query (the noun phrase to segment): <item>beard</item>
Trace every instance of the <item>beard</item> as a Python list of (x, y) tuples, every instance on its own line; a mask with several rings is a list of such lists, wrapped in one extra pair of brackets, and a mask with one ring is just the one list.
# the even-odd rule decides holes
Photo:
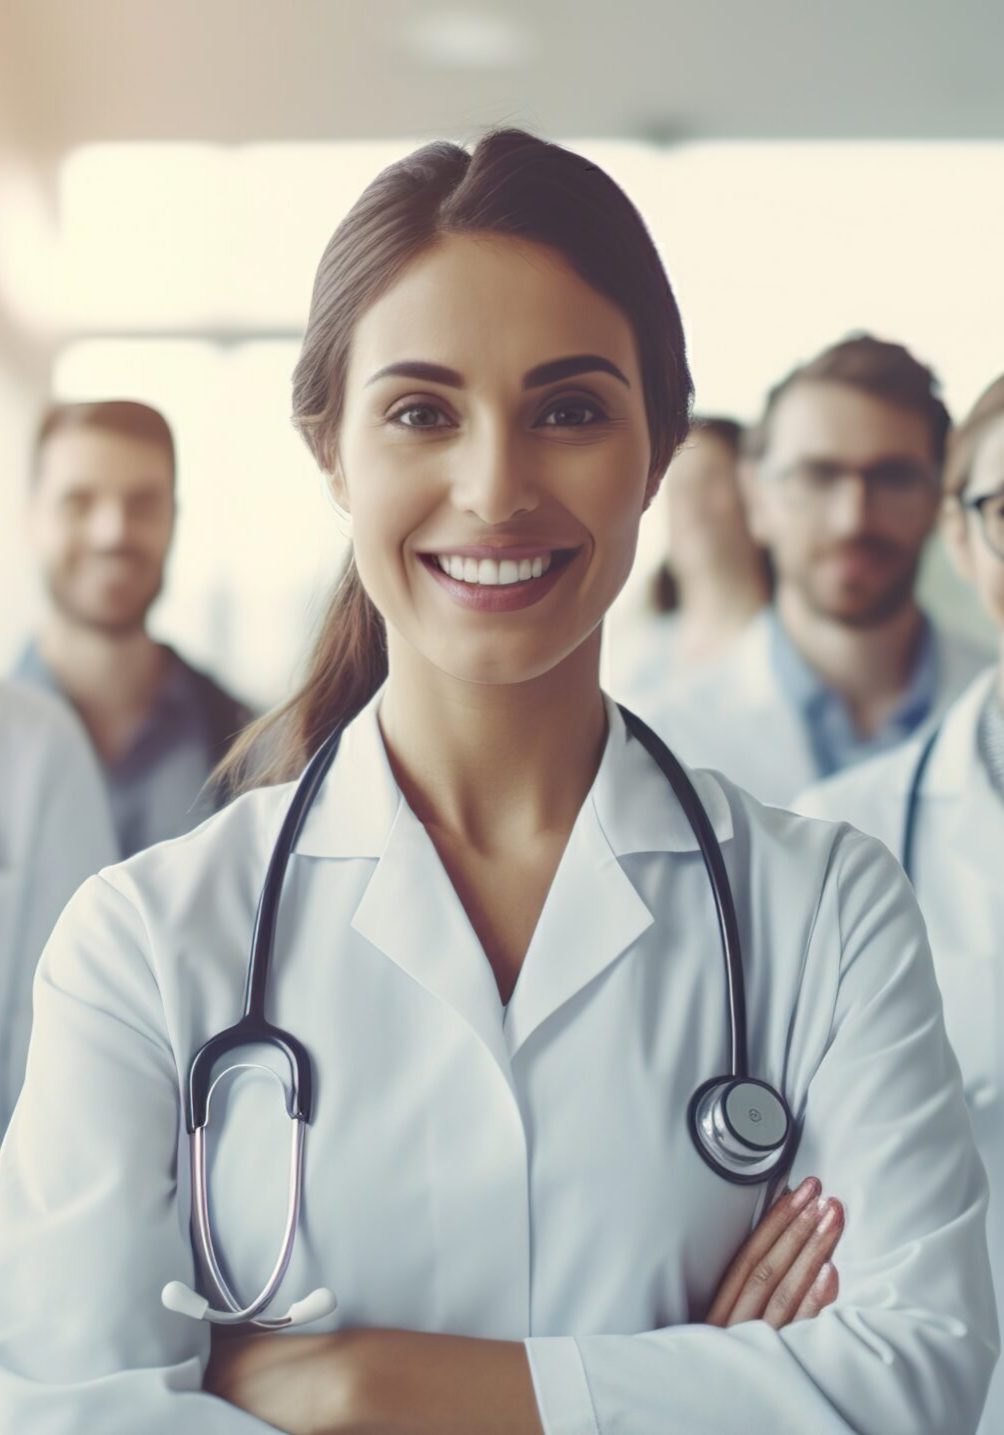
[(60, 615), (75, 626), (111, 637), (123, 637), (144, 629), (148, 612), (160, 593), (163, 585), (163, 566), (151, 562), (145, 555), (123, 550), (106, 556), (128, 558), (134, 560), (135, 568), (128, 581), (114, 584), (88, 584), (86, 574), (81, 574), (77, 568), (50, 568), (45, 575), (45, 586), (49, 599)]
[[(808, 567), (793, 580), (807, 606), (817, 614), (845, 627), (862, 631), (881, 626), (914, 601), (921, 553), (903, 550), (899, 545), (882, 538), (862, 538), (846, 544), (835, 545), (816, 554)], [(878, 576), (865, 579), (834, 580), (825, 570), (825, 561), (841, 555), (862, 555), (874, 559)]]

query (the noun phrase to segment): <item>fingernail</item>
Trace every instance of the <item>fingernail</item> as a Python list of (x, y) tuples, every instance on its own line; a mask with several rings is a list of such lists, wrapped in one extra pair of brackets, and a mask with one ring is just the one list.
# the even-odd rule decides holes
[(808, 1177), (800, 1183), (794, 1192), (792, 1198), (792, 1206), (795, 1211), (800, 1210), (807, 1205), (811, 1198), (818, 1195), (821, 1190), (821, 1184), (816, 1177)]
[(826, 1208), (817, 1224), (817, 1230), (821, 1235), (830, 1232), (837, 1226), (841, 1217), (840, 1204), (829, 1199), (825, 1204)]

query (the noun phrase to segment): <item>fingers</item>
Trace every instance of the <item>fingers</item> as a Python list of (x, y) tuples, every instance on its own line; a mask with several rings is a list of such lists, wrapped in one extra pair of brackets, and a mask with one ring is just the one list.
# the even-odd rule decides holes
[[(785, 1194), (770, 1207), (742, 1247), (726, 1273), (707, 1318), (707, 1323), (722, 1326), (731, 1323), (729, 1318), (744, 1288), (785, 1231), (820, 1195), (821, 1184), (816, 1177), (808, 1177), (792, 1192)], [(811, 1222), (805, 1233), (806, 1238), (815, 1223)]]
[[(836, 1273), (829, 1259), (843, 1231), (844, 1216), (842, 1207), (838, 1201), (830, 1199), (819, 1209), (816, 1224), (787, 1270), (776, 1285), (763, 1311), (763, 1318), (777, 1330), (791, 1322), (809, 1297), (825, 1267), (829, 1267), (835, 1279)], [(829, 1278), (818, 1294), (825, 1294)], [(810, 1313), (818, 1313), (821, 1305)], [(815, 1208), (809, 1207), (808, 1214)]]
[(765, 1318), (771, 1301), (775, 1302), (771, 1323), (778, 1328), (788, 1322), (834, 1245), (840, 1230), (834, 1231), (834, 1223), (842, 1219), (833, 1214), (834, 1203), (820, 1197), (809, 1202), (789, 1224), (765, 1256), (757, 1263), (735, 1301), (727, 1324)]
[(839, 1289), (838, 1273), (832, 1263), (825, 1262), (815, 1280), (793, 1316), (793, 1322), (813, 1317), (835, 1300)]

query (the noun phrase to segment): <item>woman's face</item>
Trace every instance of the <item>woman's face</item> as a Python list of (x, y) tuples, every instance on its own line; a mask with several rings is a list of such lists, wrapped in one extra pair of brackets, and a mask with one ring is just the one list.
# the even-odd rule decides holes
[[(979, 514), (969, 509), (960, 510), (957, 502), (949, 499), (947, 515), (947, 536), (959, 569), (974, 585), (986, 611), (1004, 635), (1004, 557), (993, 550), (982, 531), (982, 520)], [(1004, 502), (1004, 413), (984, 431), (971, 465), (969, 479), (962, 496), (964, 503), (987, 496), (1000, 495), (998, 510)]]
[(746, 558), (755, 546), (750, 535), (739, 487), (737, 456), (727, 443), (713, 432), (695, 428), (670, 463), (663, 485), (663, 501), (669, 530), (667, 552), (672, 570), (682, 577), (689, 571), (722, 571), (726, 578), (733, 574), (736, 561)]
[(524, 682), (555, 667), (595, 631), (632, 567), (641, 512), (649, 495), (650, 443), (635, 339), (628, 319), (545, 246), (494, 236), (449, 236), (422, 255), (362, 317), (353, 336), (333, 481), (336, 496), (351, 513), (355, 556), (362, 582), (387, 624), (390, 662), (402, 642), (442, 672), (474, 683)]

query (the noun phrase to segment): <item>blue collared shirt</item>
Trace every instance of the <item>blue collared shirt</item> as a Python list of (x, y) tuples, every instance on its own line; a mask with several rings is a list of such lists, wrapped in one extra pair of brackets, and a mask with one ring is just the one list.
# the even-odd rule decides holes
[(938, 701), (938, 657), (934, 631), (928, 619), (924, 618), (924, 629), (908, 685), (895, 708), (875, 734), (864, 736), (859, 732), (842, 696), (827, 684), (793, 644), (773, 608), (768, 611), (770, 663), (784, 694), (802, 716), (821, 778), (830, 775), (903, 742), (931, 716)]
[[(168, 647), (168, 662), (166, 674), (149, 713), (124, 754), (113, 763), (102, 762), (122, 857), (192, 829), (214, 811), (219, 800), (203, 788), (225, 749), (225, 738), (234, 736), (251, 716), (247, 709)], [(34, 643), (29, 643), (12, 673), (15, 678), (65, 698), (57, 679)]]

